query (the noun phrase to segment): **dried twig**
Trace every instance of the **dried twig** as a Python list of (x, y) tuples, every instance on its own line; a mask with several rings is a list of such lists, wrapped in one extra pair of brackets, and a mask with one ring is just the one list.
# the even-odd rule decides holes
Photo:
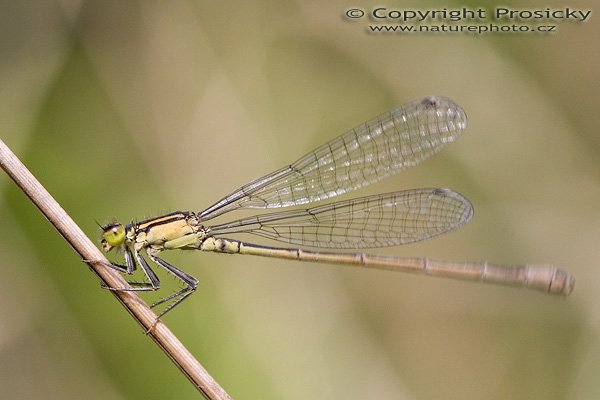
[[(0, 139), (0, 165), (30, 199), (71, 246), (99, 277), (107, 287), (126, 287), (127, 283), (117, 272), (103, 265), (109, 262), (98, 249), (38, 181), (4, 143)], [(129, 291), (110, 291), (145, 330), (148, 334), (176, 365), (180, 370), (207, 399), (230, 399), (230, 397), (182, 344), (172, 332), (160, 321), (156, 322), (157, 316), (136, 293)]]

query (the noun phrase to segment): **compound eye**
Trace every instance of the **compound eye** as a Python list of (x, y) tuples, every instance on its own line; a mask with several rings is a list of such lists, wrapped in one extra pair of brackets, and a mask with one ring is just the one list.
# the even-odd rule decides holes
[(101, 242), (103, 246), (104, 251), (108, 252), (114, 247), (118, 247), (124, 243), (126, 238), (126, 234), (125, 229), (123, 225), (119, 223), (116, 223), (103, 227), (102, 239)]

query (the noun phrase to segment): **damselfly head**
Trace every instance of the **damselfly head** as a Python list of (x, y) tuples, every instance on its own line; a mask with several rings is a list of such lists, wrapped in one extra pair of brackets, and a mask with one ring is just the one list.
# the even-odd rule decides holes
[(101, 243), (104, 251), (107, 252), (111, 250), (112, 248), (121, 246), (125, 242), (126, 238), (126, 233), (125, 228), (122, 224), (118, 223), (113, 223), (106, 226), (102, 227), (102, 231), (103, 230)]

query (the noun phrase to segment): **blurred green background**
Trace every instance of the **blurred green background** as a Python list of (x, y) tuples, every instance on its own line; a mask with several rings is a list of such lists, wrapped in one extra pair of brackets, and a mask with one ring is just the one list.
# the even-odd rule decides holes
[[(142, 219), (175, 210), (201, 210), (236, 187), (289, 163), (321, 143), (392, 107), (432, 93), (450, 97), (466, 108), (470, 126), (460, 140), (417, 168), (361, 191), (360, 195), (416, 187), (451, 187), (468, 196), (476, 208), (474, 221), (453, 234), (419, 244), (376, 252), (457, 260), (489, 260), (503, 263), (548, 262), (571, 271), (578, 278), (574, 293), (567, 299), (522, 290), (401, 274), (195, 252), (165, 254), (165, 258), (201, 279), (199, 291), (164, 320), (234, 399), (588, 399), (600, 397), (600, 289), (600, 219), (599, 94), (600, 28), (595, 14), (586, 23), (560, 22), (555, 34), (415, 34), (368, 34), (366, 20), (349, 21), (343, 11), (358, 5), (366, 11), (381, 1), (286, 1), (222, 2), (196, 1), (57, 1), (0, 2), (0, 135), (92, 239), (100, 237), (95, 221)], [(140, 329), (7, 177), (0, 175), (0, 388), (5, 399), (182, 399), (200, 396)], [(494, 2), (389, 2), (383, 5), (394, 8), (488, 7)], [(558, 1), (504, 1), (501, 5), (525, 8), (565, 7)], [(570, 8), (586, 8), (590, 2), (569, 1)]]

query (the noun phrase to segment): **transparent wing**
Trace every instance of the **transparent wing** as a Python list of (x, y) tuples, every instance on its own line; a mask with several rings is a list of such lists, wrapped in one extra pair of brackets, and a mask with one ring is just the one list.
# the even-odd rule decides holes
[(417, 164), (440, 150), (447, 144), (454, 141), (466, 127), (467, 121), (465, 112), (451, 100), (443, 97), (429, 97), (397, 108), (361, 125), (337, 138), (314, 150), (290, 165), (252, 182), (236, 190), (199, 214), (201, 220), (207, 220), (238, 208), (276, 208), (303, 204), (326, 199), (375, 182)]
[(417, 189), (371, 196), (328, 204), (307, 209), (287, 211), (265, 214), (210, 227), (209, 235), (216, 236), (237, 233), (249, 233), (278, 241), (299, 245), (326, 248), (367, 248), (395, 246), (427, 239), (455, 229), (469, 221), (473, 214), (473, 209), (469, 201), (460, 194), (449, 189)]

